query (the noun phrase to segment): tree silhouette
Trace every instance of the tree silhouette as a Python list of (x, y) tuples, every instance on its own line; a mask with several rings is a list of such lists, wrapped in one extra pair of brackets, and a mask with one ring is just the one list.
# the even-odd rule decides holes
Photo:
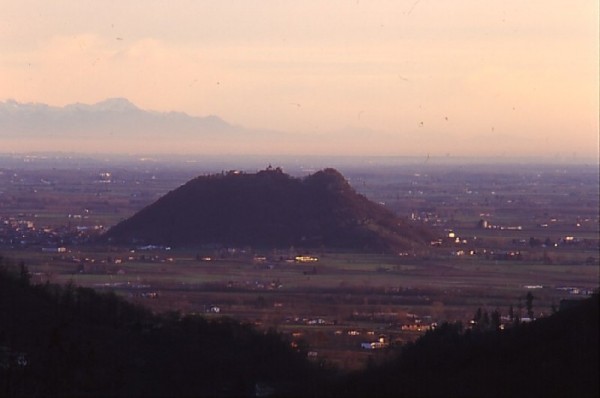
[(473, 320), (477, 328), (478, 328), (482, 318), (482, 309), (479, 307), (476, 312), (473, 318)]
[(484, 330), (488, 330), (490, 325), (490, 318), (488, 313), (487, 310), (483, 312), (481, 329)]
[(534, 319), (533, 304), (534, 297), (532, 293), (529, 291), (528, 290), (526, 297), (526, 308), (528, 317), (532, 320)]
[(491, 325), (490, 325), (492, 330), (499, 330), (501, 325), (501, 315), (499, 310), (497, 309), (491, 313)]
[(28, 286), (29, 284), (31, 275), (29, 273), (28, 269), (23, 261), (19, 261), (19, 282), (24, 286)]

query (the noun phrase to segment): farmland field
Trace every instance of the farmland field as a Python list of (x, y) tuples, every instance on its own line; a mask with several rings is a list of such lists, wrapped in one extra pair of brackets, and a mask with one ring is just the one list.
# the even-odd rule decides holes
[[(477, 262), (456, 260), (399, 261), (397, 257), (343, 252), (324, 252), (312, 254), (319, 260), (309, 265), (281, 259), (281, 252), (257, 256), (241, 253), (226, 259), (199, 258), (190, 251), (95, 251), (68, 253), (62, 256), (41, 254), (32, 257), (29, 252), (12, 252), (11, 257), (26, 259), (33, 276), (33, 282), (72, 283), (97, 289), (113, 291), (127, 299), (161, 312), (176, 310), (185, 313), (202, 313), (209, 317), (226, 316), (254, 324), (265, 329), (273, 327), (290, 337), (290, 341), (303, 340), (322, 358), (342, 366), (361, 366), (369, 355), (360, 347), (362, 342), (375, 341), (380, 335), (397, 344), (413, 340), (432, 324), (459, 320), (467, 324), (478, 307), (488, 311), (498, 310), (505, 316), (510, 305), (525, 317), (524, 300), (526, 292), (533, 291), (535, 317), (547, 315), (557, 308), (561, 300), (590, 292), (598, 287), (599, 271), (597, 265), (577, 265)], [(420, 325), (420, 329), (402, 330), (411, 325)], [(87, 260), (84, 267), (72, 258)], [(341, 361), (352, 353), (354, 360)]]

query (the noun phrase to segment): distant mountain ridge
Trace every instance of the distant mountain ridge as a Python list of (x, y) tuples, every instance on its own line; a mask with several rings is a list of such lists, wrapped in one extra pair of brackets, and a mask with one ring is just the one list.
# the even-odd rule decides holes
[(71, 104), (61, 107), (57, 107), (36, 103), (22, 103), (12, 100), (0, 102), (0, 138), (10, 135), (37, 136), (41, 137), (54, 136), (69, 136), (76, 135), (80, 137), (88, 135), (103, 136), (108, 135), (138, 135), (142, 133), (146, 136), (153, 136), (169, 134), (179, 135), (183, 134), (232, 133), (239, 132), (240, 128), (233, 126), (216, 116), (195, 117), (179, 112), (158, 112), (142, 110), (125, 98), (112, 98), (91, 105), (79, 103)]
[(154, 203), (110, 229), (104, 237), (107, 241), (124, 244), (199, 245), (209, 244), (222, 245), (248, 245), (268, 247), (288, 247), (292, 245), (302, 247), (332, 247), (374, 251), (404, 251), (422, 247), (434, 237), (431, 231), (396, 216), (393, 212), (357, 193), (337, 170), (325, 169), (302, 179), (291, 177), (279, 169), (269, 169), (250, 174), (235, 172), (198, 177), (164, 196)]
[(38, 103), (23, 103), (13, 100), (0, 101), (0, 152), (57, 152), (131, 154), (255, 155), (276, 154), (313, 155), (348, 154), (360, 148), (359, 154), (363, 155), (382, 145), (381, 139), (364, 142), (365, 136), (375, 134), (369, 129), (346, 129), (326, 132), (310, 129), (306, 131), (284, 131), (274, 129), (270, 126), (248, 127), (222, 119), (219, 115), (194, 116), (181, 112), (160, 112), (141, 109), (126, 98), (111, 98), (94, 104), (73, 103), (61, 107)]

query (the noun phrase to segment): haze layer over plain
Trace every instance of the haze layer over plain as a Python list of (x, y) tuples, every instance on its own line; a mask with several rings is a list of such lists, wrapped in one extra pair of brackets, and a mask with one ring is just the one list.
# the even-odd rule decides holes
[[(252, 146), (249, 139), (240, 139), (222, 152), (350, 155), (458, 155), (598, 157), (598, 3), (585, 0), (567, 3), (558, 1), (530, 2), (508, 1), (497, 3), (463, 0), (448, 2), (418, 1), (310, 1), (178, 2), (133, 0), (121, 3), (62, 1), (49, 3), (41, 1), (8, 2), (0, 16), (0, 100), (12, 98), (20, 102), (41, 102), (57, 107), (79, 102), (92, 104), (114, 97), (125, 97), (142, 109), (162, 112), (181, 111), (193, 116), (216, 115), (233, 125), (240, 125), (252, 131), (267, 130), (278, 133), (270, 146)], [(117, 145), (109, 140), (86, 148), (78, 139), (56, 145), (50, 140), (35, 143), (1, 138), (3, 151), (56, 150), (142, 152), (211, 152), (210, 143), (199, 137), (182, 146), (168, 148), (156, 141), (140, 141), (135, 145)]]

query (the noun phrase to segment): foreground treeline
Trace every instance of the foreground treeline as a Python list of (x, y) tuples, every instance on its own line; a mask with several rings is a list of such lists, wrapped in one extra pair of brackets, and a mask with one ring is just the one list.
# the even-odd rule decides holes
[(333, 395), (361, 397), (365, 396), (386, 397), (599, 397), (599, 298), (597, 293), (593, 296), (553, 315), (530, 323), (518, 323), (506, 330), (464, 330), (460, 323), (452, 324), (447, 323), (425, 335), (414, 343), (404, 347), (397, 358), (380, 366), (372, 366), (365, 371), (352, 375), (336, 387)]
[(231, 396), (416, 397), (493, 397), (520, 396), (599, 397), (598, 295), (543, 319), (515, 325), (505, 330), (464, 329), (461, 324), (444, 324), (401, 349), (394, 360), (345, 376), (316, 366), (306, 360), (306, 353), (294, 351), (276, 332), (263, 333), (232, 320), (209, 321), (197, 316), (181, 316), (177, 313), (154, 315), (113, 295), (75, 286), (31, 285), (25, 264), (7, 266), (0, 256), (0, 397), (41, 396), (113, 397), (190, 396)]
[(30, 285), (25, 265), (9, 267), (0, 264), (0, 397), (25, 396), (121, 396), (125, 397), (176, 396), (248, 396), (275, 391), (284, 395), (310, 395), (313, 387), (318, 384), (316, 371), (306, 360), (305, 353), (295, 352), (276, 332), (261, 333), (249, 326), (230, 320), (212, 322), (196, 316), (181, 317), (175, 313), (156, 316), (111, 294), (98, 293), (91, 289), (72, 286)]

